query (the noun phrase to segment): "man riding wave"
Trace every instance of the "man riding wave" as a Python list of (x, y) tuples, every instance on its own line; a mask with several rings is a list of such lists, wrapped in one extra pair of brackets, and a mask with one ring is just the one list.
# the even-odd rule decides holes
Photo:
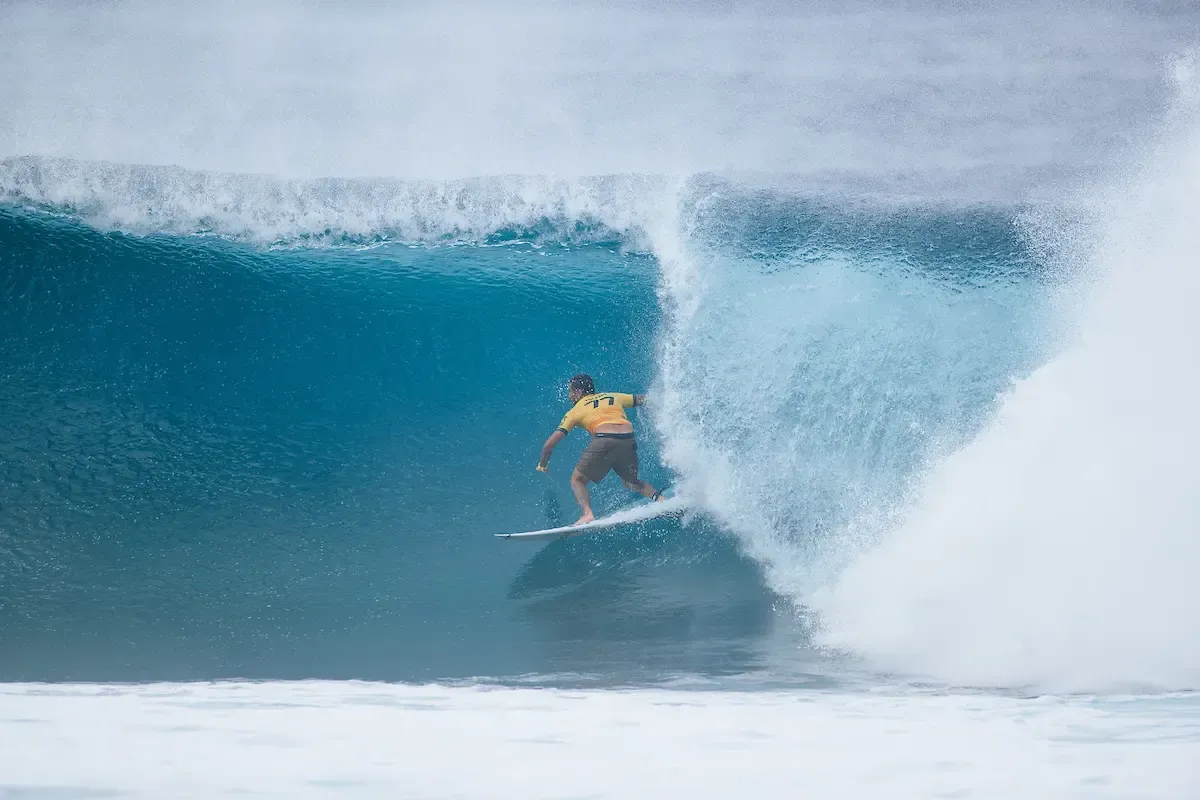
[(596, 393), (593, 378), (584, 373), (571, 378), (568, 384), (568, 394), (572, 407), (562, 419), (559, 426), (544, 443), (537, 469), (545, 473), (554, 449), (575, 426), (583, 427), (593, 436), (571, 475), (571, 488), (583, 514), (574, 524), (579, 525), (594, 521), (588, 486), (589, 482), (599, 483), (610, 471), (615, 471), (627, 488), (653, 500), (663, 500), (661, 492), (638, 478), (638, 458), (633, 426), (625, 414), (625, 409), (644, 405), (646, 395), (617, 393)]

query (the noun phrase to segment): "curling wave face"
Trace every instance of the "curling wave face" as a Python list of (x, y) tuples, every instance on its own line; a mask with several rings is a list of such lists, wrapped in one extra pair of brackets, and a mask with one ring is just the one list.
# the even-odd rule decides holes
[[(682, 183), (638, 175), (576, 181), (524, 178), (456, 182), (296, 181), (22, 157), (3, 162), (0, 238), (6, 255), (3, 413), (10, 422), (0, 500), (4, 628), (19, 646), (1, 668), (6, 679), (131, 679), (353, 677), (407, 680), (521, 676), (607, 682), (740, 674), (790, 681), (849, 674), (812, 649), (805, 594), (851, 557), (839, 540), (864, 509), (887, 510), (930, 455), (973, 434), (1013, 375), (1033, 366), (1041, 342), (1044, 276), (1012, 209), (843, 203), (700, 176)], [(488, 533), (559, 525), (574, 513), (564, 477), (582, 440), (558, 455), (551, 481), (532, 471), (538, 445), (562, 412), (565, 376), (585, 369), (613, 388), (651, 388), (657, 400), (639, 420), (646, 477), (696, 497), (697, 515), (531, 551), (493, 541)], [(615, 481), (596, 494), (603, 509), (630, 502)]]

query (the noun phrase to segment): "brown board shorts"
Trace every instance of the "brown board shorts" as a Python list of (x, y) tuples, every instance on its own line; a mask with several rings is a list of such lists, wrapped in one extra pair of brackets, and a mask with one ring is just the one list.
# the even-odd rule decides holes
[(622, 480), (635, 483), (638, 479), (638, 462), (636, 442), (633, 433), (600, 433), (593, 436), (575, 468), (590, 481), (598, 483), (613, 469)]

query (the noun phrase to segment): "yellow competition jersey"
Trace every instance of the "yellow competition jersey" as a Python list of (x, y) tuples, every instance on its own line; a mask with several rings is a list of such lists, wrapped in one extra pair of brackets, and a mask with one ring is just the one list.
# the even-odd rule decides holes
[(575, 426), (581, 426), (591, 434), (599, 425), (617, 423), (629, 423), (623, 409), (634, 407), (634, 396), (630, 394), (616, 393), (595, 393), (581, 398), (563, 418), (558, 428), (567, 434)]

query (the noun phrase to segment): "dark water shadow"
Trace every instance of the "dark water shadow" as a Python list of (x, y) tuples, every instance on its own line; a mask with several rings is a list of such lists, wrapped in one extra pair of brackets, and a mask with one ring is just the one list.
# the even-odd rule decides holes
[(509, 586), (508, 599), (519, 603), (519, 616), (533, 625), (548, 662), (566, 665), (585, 663), (613, 678), (653, 678), (652, 673), (729, 674), (756, 670), (764, 666), (764, 649), (780, 623), (780, 608), (787, 603), (766, 585), (760, 567), (739, 552), (734, 541), (708, 520), (665, 518), (620, 527), (609, 533), (551, 542), (530, 558)]

